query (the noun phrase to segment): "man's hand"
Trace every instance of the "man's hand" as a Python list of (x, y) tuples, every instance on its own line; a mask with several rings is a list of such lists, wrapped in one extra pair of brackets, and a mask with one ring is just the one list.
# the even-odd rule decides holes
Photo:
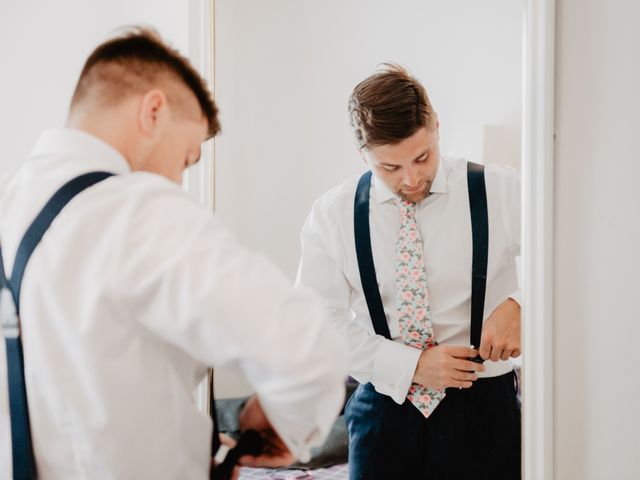
[(464, 388), (471, 388), (472, 382), (478, 379), (476, 372), (482, 372), (486, 368), (481, 364), (469, 360), (478, 356), (478, 351), (465, 346), (443, 345), (437, 345), (422, 352), (419, 359), (413, 381), (426, 387), (434, 389), (442, 389), (451, 387)]
[(246, 455), (240, 458), (240, 464), (245, 466), (256, 467), (265, 467), (272, 468), (288, 466), (294, 462), (295, 458), (286, 445), (274, 429), (264, 413), (257, 397), (253, 395), (247, 402), (240, 414), (239, 421), (241, 430), (253, 429), (260, 433), (264, 441), (264, 446), (263, 453), (256, 457)]
[(485, 322), (483, 326), (481, 343), (479, 352), (481, 357), (485, 360), (489, 359), (493, 361), (503, 360), (507, 360), (511, 357), (516, 357), (520, 355), (521, 351), (521, 331), (520, 327), (521, 323), (520, 306), (515, 300), (509, 298), (495, 309)]

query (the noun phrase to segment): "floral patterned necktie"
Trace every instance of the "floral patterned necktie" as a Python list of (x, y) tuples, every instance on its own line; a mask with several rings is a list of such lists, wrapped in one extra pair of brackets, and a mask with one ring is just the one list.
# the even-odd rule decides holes
[[(396, 293), (401, 337), (404, 343), (413, 347), (424, 350), (437, 345), (433, 334), (423, 254), (423, 244), (419, 228), (415, 216), (415, 203), (397, 198), (396, 201), (400, 209), (401, 219), (401, 225), (396, 247)], [(445, 395), (444, 389), (438, 390), (427, 388), (419, 384), (414, 383), (410, 388), (407, 397), (426, 418), (431, 414)]]

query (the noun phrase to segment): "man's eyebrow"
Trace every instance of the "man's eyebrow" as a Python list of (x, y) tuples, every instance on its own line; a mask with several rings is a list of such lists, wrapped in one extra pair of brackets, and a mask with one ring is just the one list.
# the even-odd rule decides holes
[(419, 159), (429, 153), (430, 149), (431, 148), (427, 148), (427, 149), (413, 159), (413, 161), (415, 161)]
[[(429, 147), (421, 153), (414, 158), (413, 161), (415, 161), (419, 159), (429, 153), (430, 149), (430, 147)], [(379, 162), (379, 165), (387, 167), (398, 167), (402, 165), (393, 164), (390, 164), (385, 162)]]

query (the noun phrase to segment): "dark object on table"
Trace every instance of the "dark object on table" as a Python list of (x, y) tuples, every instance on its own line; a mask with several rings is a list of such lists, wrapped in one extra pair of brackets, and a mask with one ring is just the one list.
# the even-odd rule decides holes
[(254, 430), (248, 430), (241, 433), (238, 439), (236, 446), (229, 451), (221, 464), (211, 471), (210, 480), (227, 480), (231, 479), (234, 467), (236, 466), (240, 458), (245, 455), (258, 456), (262, 451), (264, 445), (264, 441), (258, 432)]

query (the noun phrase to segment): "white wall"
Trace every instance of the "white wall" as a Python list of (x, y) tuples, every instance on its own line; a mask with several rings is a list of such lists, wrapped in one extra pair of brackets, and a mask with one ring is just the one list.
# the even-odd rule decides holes
[(156, 27), (165, 38), (186, 55), (188, 44), (188, 5), (186, 1), (161, 0), (79, 0), (35, 1), (1, 0), (0, 6), (0, 91), (3, 95), (0, 110), (0, 142), (2, 149), (0, 160), (0, 173), (17, 166), (28, 154), (39, 133), (46, 128), (62, 126), (65, 120), (70, 99), (84, 61), (94, 47), (109, 36), (112, 31), (119, 26), (144, 23)]
[(556, 343), (555, 349), (556, 369), (555, 374), (556, 480), (636, 480), (640, 478), (640, 444), (637, 437), (640, 424), (640, 380), (638, 353), (640, 342), (640, 216), (637, 209), (640, 204), (640, 164), (638, 142), (640, 127), (640, 3), (635, 0), (557, 0), (556, 137), (555, 301)]
[(365, 168), (354, 146), (346, 112), (347, 99), (355, 85), (373, 72), (378, 64), (389, 60), (404, 64), (425, 84), (441, 120), (441, 145), (444, 152), (477, 161), (506, 161), (519, 166), (521, 82), (521, 48), (523, 3), (519, 0), (327, 0), (319, 1), (281, 0), (216, 0), (216, 99), (221, 109), (222, 135), (216, 139), (216, 213), (235, 231), (242, 242), (271, 256), (292, 279), (295, 275), (299, 254), (299, 231), (315, 197)]

